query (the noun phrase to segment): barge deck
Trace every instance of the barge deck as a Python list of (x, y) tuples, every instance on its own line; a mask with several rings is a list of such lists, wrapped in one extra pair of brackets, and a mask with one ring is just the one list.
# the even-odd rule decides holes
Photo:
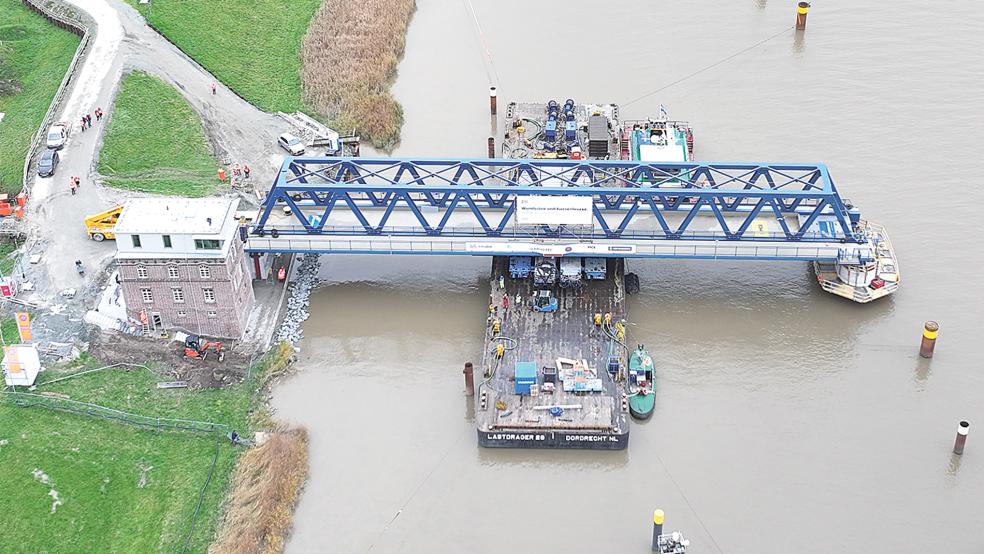
[[(486, 447), (621, 449), (627, 448), (629, 438), (628, 409), (621, 386), (608, 371), (610, 352), (615, 352), (620, 368), (625, 364), (625, 348), (612, 348), (612, 341), (602, 328), (594, 324), (595, 314), (611, 314), (613, 322), (626, 319), (623, 259), (608, 258), (605, 279), (585, 279), (576, 287), (536, 287), (532, 277), (511, 278), (508, 257), (494, 257), (492, 267), (490, 305), (486, 331), (476, 414), (479, 445)], [(573, 371), (558, 367), (558, 360), (586, 360), (587, 370), (577, 378), (586, 386), (578, 387), (573, 384)], [(527, 393), (517, 394), (517, 367), (535, 369), (535, 379)], [(557, 303), (556, 312), (536, 311), (534, 296), (540, 290), (548, 290)], [(495, 354), (500, 343), (505, 348), (501, 358)], [(509, 296), (508, 308), (503, 308), (503, 295)], [(551, 368), (556, 368), (559, 374), (551, 381)], [(500, 326), (499, 333), (493, 332), (497, 320)]]

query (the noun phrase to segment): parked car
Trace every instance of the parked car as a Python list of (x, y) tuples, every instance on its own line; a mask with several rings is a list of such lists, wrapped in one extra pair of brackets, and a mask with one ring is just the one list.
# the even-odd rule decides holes
[(65, 124), (61, 123), (57, 123), (52, 125), (49, 129), (46, 142), (47, 148), (52, 149), (60, 149), (65, 145), (68, 133)]
[(283, 133), (278, 138), (278, 145), (292, 155), (297, 156), (303, 155), (305, 152), (305, 146), (298, 138), (288, 133)]
[(56, 150), (46, 149), (43, 153), (38, 163), (38, 167), (37, 172), (39, 176), (46, 177), (54, 175), (55, 170), (59, 162), (59, 155)]

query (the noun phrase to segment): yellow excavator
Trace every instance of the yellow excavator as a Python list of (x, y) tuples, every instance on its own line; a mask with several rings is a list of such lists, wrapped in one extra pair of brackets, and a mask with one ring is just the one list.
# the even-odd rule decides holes
[(107, 239), (115, 240), (114, 229), (124, 206), (117, 206), (101, 213), (86, 217), (84, 221), (89, 238), (97, 242), (101, 242)]

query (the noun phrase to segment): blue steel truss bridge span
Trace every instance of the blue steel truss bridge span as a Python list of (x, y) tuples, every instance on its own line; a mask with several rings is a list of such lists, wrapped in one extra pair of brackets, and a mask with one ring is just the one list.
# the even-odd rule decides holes
[(831, 289), (842, 284), (857, 290), (860, 282), (877, 279), (879, 259), (896, 259), (883, 229), (862, 219), (860, 210), (841, 196), (825, 164), (701, 162), (669, 163), (617, 160), (295, 157), (286, 159), (253, 224), (244, 230), (249, 252), (519, 256), (555, 256), (753, 260), (797, 260), (814, 262), (821, 285), (832, 293), (854, 297), (858, 291)]

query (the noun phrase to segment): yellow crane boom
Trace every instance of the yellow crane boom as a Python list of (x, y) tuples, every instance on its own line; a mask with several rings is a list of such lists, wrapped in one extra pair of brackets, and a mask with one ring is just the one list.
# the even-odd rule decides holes
[(98, 242), (100, 242), (106, 239), (115, 240), (114, 229), (124, 206), (117, 206), (106, 211), (86, 217), (84, 221), (89, 238)]

